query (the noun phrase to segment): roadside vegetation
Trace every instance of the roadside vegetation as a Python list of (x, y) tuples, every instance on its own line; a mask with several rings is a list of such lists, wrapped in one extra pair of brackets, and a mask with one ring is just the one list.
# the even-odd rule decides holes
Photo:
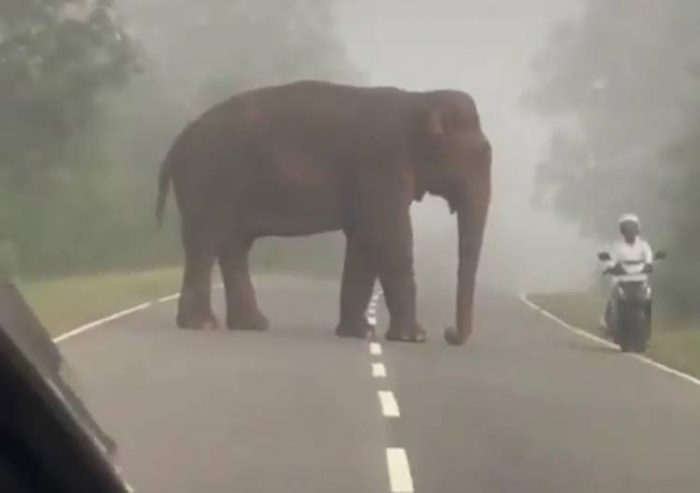
[(641, 216), (643, 233), (655, 248), (668, 250), (669, 258), (655, 275), (656, 293), (677, 317), (698, 321), (692, 325), (700, 327), (700, 305), (697, 301), (697, 288), (700, 278), (697, 243), (700, 239), (700, 195), (697, 191), (700, 184), (700, 30), (696, 24), (700, 14), (700, 1), (583, 0), (578, 15), (557, 24), (534, 64), (536, 82), (525, 100), (532, 110), (558, 124), (552, 135), (548, 154), (539, 166), (537, 180), (537, 199), (540, 205), (578, 226), (581, 233), (592, 239), (607, 241), (617, 234), (616, 219), (621, 213), (634, 212)]
[[(700, 167), (700, 35), (696, 21), (700, 15), (700, 2), (640, 2), (636, 0), (583, 0), (579, 13), (555, 26), (535, 62), (536, 82), (524, 99), (531, 110), (559, 123), (550, 140), (549, 152), (538, 168), (536, 200), (541, 207), (556, 211), (563, 218), (578, 226), (583, 236), (607, 242), (616, 235), (616, 218), (627, 211), (641, 215), (643, 233), (655, 248), (666, 250), (670, 255), (654, 276), (656, 290), (654, 332), (649, 353), (653, 359), (683, 371), (700, 376), (700, 303), (696, 302), (700, 270), (696, 245), (700, 237), (699, 203)], [(586, 292), (533, 295), (530, 299), (573, 325), (595, 333), (603, 302), (598, 293)]]
[[(163, 296), (177, 293), (180, 288), (182, 267), (163, 267), (120, 271), (109, 271), (70, 276), (17, 280), (18, 286), (42, 322), (54, 337), (78, 326), (146, 301), (152, 301)], [(260, 275), (272, 272), (293, 272), (315, 277), (337, 276), (342, 268), (342, 259), (339, 235), (330, 235), (319, 238), (308, 238), (289, 240), (269, 240), (261, 243), (252, 257), (253, 273)]]
[[(14, 279), (54, 335), (81, 324), (179, 289), (181, 256), (177, 213), (170, 209), (164, 229), (158, 232), (154, 215), (156, 185), (159, 166), (175, 135), (191, 120), (212, 105), (237, 92), (259, 86), (309, 78), (351, 81), (359, 78), (336, 34), (332, 1), (296, 0), (253, 2), (242, 0), (111, 0), (63, 2), (36, 0), (8, 0), (0, 3), (0, 278)], [(339, 236), (327, 235), (292, 242), (264, 241), (254, 250), (254, 271), (293, 270), (315, 275), (339, 272), (341, 261)]]
[(17, 284), (43, 324), (50, 332), (53, 337), (91, 321), (144, 302), (178, 292), (181, 273), (180, 268), (165, 268), (138, 272), (113, 272), (60, 278), (49, 280), (21, 282)]
[[(157, 231), (154, 213), (158, 168), (176, 134), (203, 110), (235, 93), (258, 86), (311, 78), (352, 81), (358, 78), (336, 33), (332, 1), (304, 0), (253, 2), (242, 0), (113, 0), (58, 2), (38, 0), (8, 0), (0, 3), (0, 276), (27, 279), (94, 274), (114, 270), (138, 271), (181, 263), (176, 211), (170, 209), (164, 231)], [(328, 236), (314, 240), (311, 251), (300, 249), (301, 257), (286, 254), (286, 247), (273, 243), (258, 254), (268, 268), (303, 265), (314, 271), (334, 254), (335, 240)]]

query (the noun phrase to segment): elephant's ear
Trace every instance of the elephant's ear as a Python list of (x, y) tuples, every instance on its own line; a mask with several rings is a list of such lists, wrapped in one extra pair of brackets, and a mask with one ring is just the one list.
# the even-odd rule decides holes
[(428, 130), (431, 135), (443, 135), (455, 131), (476, 129), (480, 128), (479, 116), (473, 99), (468, 95), (464, 93), (441, 94), (431, 102), (432, 107), (429, 109), (428, 124)]
[(431, 135), (444, 135), (445, 129), (444, 118), (442, 112), (439, 108), (435, 107), (430, 110), (428, 121), (428, 130)]

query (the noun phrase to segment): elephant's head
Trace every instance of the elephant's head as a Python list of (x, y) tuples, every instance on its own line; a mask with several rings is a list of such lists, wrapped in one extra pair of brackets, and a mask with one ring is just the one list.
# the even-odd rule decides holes
[(479, 116), (473, 99), (467, 94), (456, 91), (441, 91), (422, 95), (424, 103), (420, 127), (423, 137), (415, 140), (420, 143), (421, 162), (416, 165), (417, 180), (419, 187), (418, 196), (426, 192), (443, 197), (448, 203), (451, 211), (457, 213), (458, 225), (459, 251), (458, 281), (456, 307), (456, 328), (446, 331), (447, 341), (452, 344), (462, 344), (470, 335), (472, 328), (472, 312), (475, 282), (491, 190), (491, 146), (481, 130)]

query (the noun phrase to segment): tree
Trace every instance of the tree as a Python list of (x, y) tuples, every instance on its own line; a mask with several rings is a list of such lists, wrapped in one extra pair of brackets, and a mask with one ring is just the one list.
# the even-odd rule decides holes
[[(99, 121), (99, 98), (107, 91), (124, 85), (137, 67), (132, 43), (115, 21), (111, 0), (5, 0), (0, 5), (0, 133), (0, 191), (7, 206), (0, 220), (4, 250), (12, 249), (14, 253), (4, 256), (19, 257), (19, 262), (29, 271), (43, 263), (39, 260), (47, 251), (45, 229), (62, 223), (65, 218), (60, 215), (74, 213), (71, 200), (58, 200), (57, 191), (62, 190), (61, 199), (83, 197), (83, 203), (76, 205), (83, 210), (96, 210), (95, 197), (87, 194), (82, 186), (86, 175), (79, 149), (84, 146), (91, 155), (94, 150), (91, 141), (83, 138)], [(47, 236), (52, 239), (62, 233), (58, 230)]]
[(111, 0), (101, 0), (84, 4), (55, 0), (10, 0), (0, 4), (0, 101), (3, 109), (0, 119), (0, 165), (4, 168), (24, 168), (30, 175), (43, 167), (60, 164), (59, 156), (64, 146), (76, 132), (90, 124), (95, 112), (97, 97), (107, 88), (125, 84), (134, 67), (133, 51), (129, 40), (115, 23), (111, 10)]
[[(539, 197), (563, 215), (578, 222), (583, 233), (592, 236), (609, 237), (617, 214), (630, 210), (639, 212), (644, 219), (646, 230), (656, 243), (666, 244), (681, 257), (674, 261), (687, 266), (691, 258), (681, 245), (690, 237), (700, 240), (700, 221), (696, 219), (697, 193), (691, 190), (700, 185), (697, 155), (690, 150), (698, 133), (689, 129), (689, 123), (700, 117), (700, 84), (695, 72), (700, 61), (700, 32), (697, 28), (700, 4), (690, 0), (659, 2), (652, 0), (586, 0), (582, 18), (558, 25), (535, 64), (539, 83), (528, 95), (529, 102), (536, 110), (559, 119), (559, 127), (552, 137), (549, 157), (539, 168)], [(687, 275), (682, 282), (675, 268), (664, 280), (666, 293), (675, 287), (672, 301), (688, 307), (690, 294)]]
[[(335, 32), (332, 13), (334, 1), (313, 0), (1, 0), (0, 5), (0, 192), (7, 207), (0, 208), (0, 264), (19, 264), (25, 274), (72, 272), (79, 270), (145, 265), (175, 260), (180, 252), (173, 227), (165, 234), (156, 234), (153, 217), (153, 198), (158, 167), (174, 136), (186, 123), (213, 104), (241, 90), (303, 78), (351, 80), (357, 76)], [(281, 257), (272, 247), (265, 261)]]
[[(131, 235), (149, 241), (154, 236), (152, 210), (158, 168), (175, 135), (190, 121), (214, 104), (238, 92), (257, 87), (310, 78), (351, 82), (360, 79), (336, 33), (333, 15), (335, 0), (153, 0), (119, 0), (120, 12), (129, 33), (142, 47), (145, 70), (129, 84), (125, 91), (113, 95), (107, 108), (110, 117), (108, 134), (113, 162), (119, 164), (121, 188), (115, 191), (115, 201), (124, 190), (130, 190)], [(313, 247), (305, 240), (280, 244), (267, 240), (255, 256), (260, 263), (298, 265), (298, 260), (309, 247), (323, 254), (314, 256), (316, 262), (323, 255), (334, 259), (339, 256), (332, 252), (338, 241), (312, 239)], [(180, 250), (171, 233), (163, 242), (156, 242), (154, 247), (161, 259)], [(173, 216), (167, 224), (173, 227), (178, 223)]]

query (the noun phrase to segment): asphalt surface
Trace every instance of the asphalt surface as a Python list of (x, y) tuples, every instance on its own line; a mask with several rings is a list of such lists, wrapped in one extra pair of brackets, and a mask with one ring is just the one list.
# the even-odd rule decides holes
[[(257, 280), (261, 304), (273, 325), (267, 333), (191, 332), (173, 328), (175, 302), (159, 303), (149, 309), (109, 323), (66, 341), (60, 346), (79, 378), (79, 385), (98, 418), (120, 443), (119, 459), (130, 482), (141, 492), (194, 493), (238, 492), (365, 493), (415, 490), (422, 493), (511, 492), (700, 492), (700, 387), (575, 335), (528, 308), (514, 296), (480, 292), (476, 333), (465, 348), (448, 348), (442, 340), (442, 329), (452, 318), (452, 297), (423, 291), (421, 298), (421, 318), (429, 330), (429, 343), (415, 346), (379, 341), (382, 355), (372, 355), (368, 341), (340, 340), (333, 336), (337, 309), (338, 283), (268, 276)], [(380, 333), (387, 322), (385, 313), (379, 309)], [(383, 368), (371, 364), (382, 363), (387, 377), (372, 376)], [(224, 314), (220, 298), (216, 310)]]

